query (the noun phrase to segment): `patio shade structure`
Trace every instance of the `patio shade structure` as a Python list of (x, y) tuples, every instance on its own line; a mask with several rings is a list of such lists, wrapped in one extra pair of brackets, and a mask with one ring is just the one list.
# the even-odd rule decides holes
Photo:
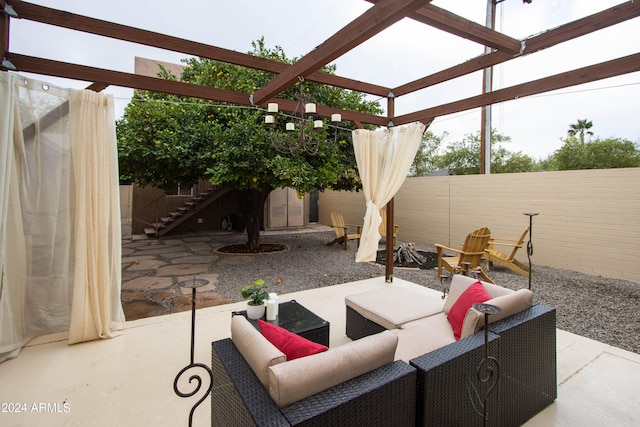
[[(640, 71), (640, 52), (482, 94), (400, 115), (395, 115), (395, 100), (405, 95), (537, 52), (637, 17), (640, 13), (640, 1), (627, 1), (605, 10), (532, 36), (519, 40), (432, 5), (429, 0), (368, 0), (373, 6), (293, 64), (287, 64), (181, 38), (45, 7), (18, 0), (0, 0), (0, 55), (3, 71), (19, 71), (93, 82), (88, 88), (99, 92), (112, 85), (264, 108), (280, 93), (297, 82), (300, 78), (386, 98), (386, 116), (366, 114), (318, 105), (316, 114), (326, 118), (337, 112), (356, 125), (396, 126), (420, 121), (428, 127), (436, 117), (630, 73)], [(29, 56), (10, 50), (10, 21), (14, 19), (24, 19), (64, 28), (234, 64), (275, 73), (275, 77), (253, 93), (219, 89), (55, 60)], [(318, 70), (404, 18), (410, 19), (490, 48), (488, 53), (395, 87), (389, 87), (325, 73)], [(277, 99), (282, 111), (294, 112), (296, 102)], [(387, 278), (393, 267), (387, 265)], [(387, 220), (393, 221), (392, 209)], [(407, 39), (406, 43), (419, 42)], [(394, 241), (387, 235), (387, 242)]]

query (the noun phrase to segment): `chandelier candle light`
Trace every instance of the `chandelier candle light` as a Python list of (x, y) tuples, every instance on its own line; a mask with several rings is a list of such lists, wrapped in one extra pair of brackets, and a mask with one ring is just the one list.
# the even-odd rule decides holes
[[(279, 105), (273, 101), (267, 104), (267, 114), (264, 119), (264, 123), (269, 129), (273, 145), (278, 151), (294, 153), (299, 150), (303, 149), (309, 154), (316, 155), (322, 142), (330, 146), (337, 141), (337, 132), (336, 125), (342, 121), (341, 114), (335, 113), (331, 115), (331, 121), (334, 125), (334, 136), (333, 141), (327, 139), (323, 139), (321, 134), (325, 126), (324, 120), (313, 116), (317, 114), (316, 104), (309, 102), (309, 97), (303, 87), (304, 78), (299, 77), (300, 82), (295, 97), (298, 102), (293, 116), (288, 116), (293, 120), (287, 122), (285, 126), (286, 134), (275, 131), (276, 117), (279, 113)], [(286, 135), (296, 131), (296, 121), (298, 124), (299, 134), (295, 135)]]

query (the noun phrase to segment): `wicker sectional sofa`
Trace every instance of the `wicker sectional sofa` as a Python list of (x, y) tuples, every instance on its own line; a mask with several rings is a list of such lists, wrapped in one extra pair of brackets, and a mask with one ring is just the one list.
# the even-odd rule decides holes
[[(384, 298), (383, 309), (377, 311), (368, 294), (355, 301), (366, 306), (355, 309), (347, 302), (347, 335), (355, 341), (307, 357), (283, 362), (279, 353), (266, 345), (258, 332), (243, 319), (232, 319), (232, 338), (212, 342), (213, 391), (211, 396), (212, 425), (237, 426), (341, 425), (394, 426), (434, 425), (497, 426), (519, 426), (557, 399), (555, 309), (529, 301), (524, 309), (512, 300), (528, 295), (523, 291), (517, 295), (497, 289), (494, 300), (506, 307), (506, 314), (488, 325), (485, 341), (484, 317), (471, 313), (460, 340), (449, 337), (451, 330), (442, 322), (443, 312), (468, 284), (469, 277), (454, 278), (447, 301), (424, 294), (425, 301), (415, 297), (403, 304), (404, 310), (388, 310), (394, 306), (393, 298)], [(497, 359), (499, 367), (492, 366), (495, 381), (482, 381), (488, 372), (483, 365), (488, 355)], [(395, 295), (400, 303), (402, 291)]]
[[(513, 292), (482, 282), (486, 289), (497, 293), (488, 303), (496, 302), (505, 309), (488, 327), (486, 348), (483, 316), (471, 309), (466, 315), (462, 338), (456, 341), (443, 311), (450, 309), (453, 301), (475, 280), (465, 276), (454, 276), (447, 301), (443, 302), (438, 295), (431, 298), (403, 291), (373, 291), (370, 295), (360, 294), (347, 299), (347, 335), (354, 340), (389, 329), (399, 337), (396, 358), (404, 359), (417, 369), (416, 425), (519, 426), (553, 402), (557, 396), (556, 345), (556, 313), (554, 308), (526, 300), (528, 290)], [(487, 372), (481, 365), (488, 355), (498, 360), (499, 368), (494, 368), (495, 389), (488, 391), (493, 381), (482, 382), (478, 376), (486, 376)], [(399, 310), (393, 305), (413, 294), (412, 300), (404, 304), (405, 310)], [(486, 413), (483, 407), (486, 397)]]

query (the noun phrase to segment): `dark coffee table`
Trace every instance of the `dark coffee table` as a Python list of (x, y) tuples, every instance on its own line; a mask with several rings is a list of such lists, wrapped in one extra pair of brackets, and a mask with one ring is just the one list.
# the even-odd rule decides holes
[[(267, 321), (264, 316), (262, 320), (279, 326), (291, 332), (299, 335), (314, 342), (327, 346), (329, 346), (329, 333), (330, 323), (315, 314), (300, 304), (295, 300), (279, 304), (277, 320), (271, 321)], [(231, 315), (242, 315), (246, 317), (246, 311), (234, 311)], [(259, 328), (257, 320), (248, 319), (258, 330)]]

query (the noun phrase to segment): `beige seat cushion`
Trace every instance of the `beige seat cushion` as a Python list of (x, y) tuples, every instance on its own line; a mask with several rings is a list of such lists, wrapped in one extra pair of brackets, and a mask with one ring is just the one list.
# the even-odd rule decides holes
[(455, 342), (453, 330), (445, 314), (442, 312), (437, 314), (405, 324), (402, 329), (390, 331), (398, 336), (398, 345), (396, 351), (395, 359), (408, 362), (412, 359)]
[(398, 340), (396, 336), (388, 331), (366, 337), (320, 353), (274, 365), (269, 368), (269, 393), (278, 407), (283, 407), (385, 365), (393, 361)]
[[(502, 311), (498, 314), (489, 316), (489, 324), (505, 318), (525, 310), (531, 307), (533, 294), (529, 289), (520, 289), (520, 290), (496, 297), (485, 302), (485, 304), (491, 304), (500, 307)], [(484, 325), (484, 315), (471, 307), (467, 312), (464, 319), (460, 335), (461, 339), (467, 336), (472, 335), (480, 330)]]
[(388, 329), (400, 329), (403, 324), (441, 312), (443, 307), (443, 301), (438, 298), (433, 298), (407, 288), (392, 286), (387, 288), (366, 292), (345, 297), (345, 304), (350, 307), (364, 317)]
[(234, 344), (242, 355), (265, 388), (268, 388), (269, 380), (269, 367), (286, 361), (286, 356), (265, 338), (243, 315), (232, 316), (231, 325), (231, 338)]

